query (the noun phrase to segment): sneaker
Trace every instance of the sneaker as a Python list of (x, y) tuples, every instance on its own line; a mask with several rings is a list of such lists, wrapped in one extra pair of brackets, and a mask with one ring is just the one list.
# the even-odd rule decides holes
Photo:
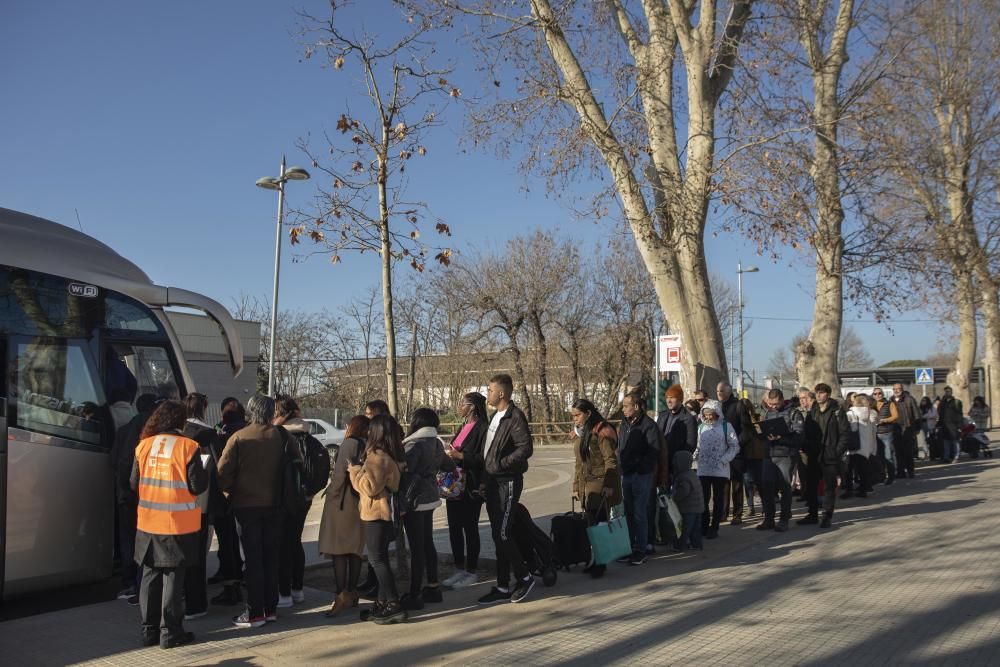
[(730, 525), (742, 525), (743, 523), (742, 516), (734, 516), (730, 522)]
[(421, 597), (424, 603), (439, 603), (443, 602), (443, 597), (440, 586), (425, 586), (421, 592)]
[(380, 612), (384, 604), (383, 602), (376, 600), (369, 608), (361, 610), (360, 615), (360, 619), (363, 621), (374, 621), (376, 617)]
[(455, 587), (461, 581), (462, 581), (466, 573), (462, 570), (458, 570), (452, 575), (441, 582), (441, 585), (448, 587)]
[(650, 556), (655, 554), (655, 549), (653, 545), (647, 545), (645, 550), (645, 554), (646, 556)]
[(266, 622), (270, 623), (277, 622), (278, 618), (277, 611), (275, 610), (271, 610), (269, 611), (265, 611), (265, 615), (264, 617)]
[(292, 607), (294, 603), (291, 595), (287, 596), (279, 594), (277, 605), (278, 608), (287, 608)]
[(775, 525), (774, 521), (769, 520), (765, 520), (756, 526), (756, 529), (761, 531), (765, 530), (774, 529)]
[(118, 592), (117, 599), (126, 600), (131, 597), (136, 596), (138, 592), (134, 586), (130, 586)]
[(782, 520), (776, 523), (774, 527), (775, 532), (787, 532), (789, 527), (787, 521)]
[(517, 603), (524, 600), (535, 586), (536, 578), (530, 575), (525, 579), (520, 581), (514, 588), (510, 595), (511, 602)]
[(492, 587), (490, 592), (478, 599), (478, 604), (483, 605), (487, 605), (510, 601), (512, 594), (508, 591), (502, 591), (497, 587)]
[(298, 604), (305, 601), (305, 595), (303, 590), (291, 589), (291, 597), (294, 604)]
[(632, 556), (631, 554), (623, 556), (617, 559), (616, 558), (616, 562), (622, 564), (626, 564), (631, 560)]
[(808, 514), (807, 516), (797, 520), (797, 525), (814, 525), (819, 523), (819, 520), (817, 514)]
[(627, 561), (629, 565), (636, 566), (642, 565), (646, 560), (646, 555), (641, 552), (634, 552)]
[(134, 595), (128, 598), (127, 599), (127, 603), (131, 606), (138, 606), (140, 601), (138, 595)]
[(412, 611), (424, 609), (424, 601), (420, 594), (407, 593), (402, 596), (397, 603), (402, 609)]
[(170, 649), (188, 644), (194, 641), (195, 636), (193, 632), (185, 632), (180, 635), (166, 638), (160, 637), (159, 644), (161, 649)]
[(207, 610), (197, 612), (186, 612), (184, 616), (184, 620), (188, 621), (203, 617), (208, 614)]
[(251, 617), (247, 609), (243, 613), (237, 616), (233, 617), (232, 622), (234, 626), (241, 628), (258, 628), (265, 625), (266, 621), (264, 616), (257, 616)]
[(478, 574), (471, 572), (464, 572), (459, 580), (452, 586), (455, 588), (462, 588), (474, 585), (474, 584), (478, 583)]

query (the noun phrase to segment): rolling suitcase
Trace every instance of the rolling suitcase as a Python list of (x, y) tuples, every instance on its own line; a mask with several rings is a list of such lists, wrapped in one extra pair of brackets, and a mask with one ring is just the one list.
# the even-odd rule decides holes
[(553, 586), (556, 582), (558, 565), (555, 555), (555, 547), (550, 537), (533, 521), (527, 508), (522, 504), (518, 504), (515, 514), (515, 520), (513, 526), (513, 535), (519, 550), (529, 569), (534, 575), (541, 576), (544, 586)]
[(559, 563), (568, 571), (572, 565), (583, 563), (588, 564), (591, 559), (591, 549), (587, 532), (588, 522), (585, 513), (575, 511), (575, 502), (571, 511), (561, 515), (553, 516), (551, 522), (551, 535), (555, 550), (555, 556)]

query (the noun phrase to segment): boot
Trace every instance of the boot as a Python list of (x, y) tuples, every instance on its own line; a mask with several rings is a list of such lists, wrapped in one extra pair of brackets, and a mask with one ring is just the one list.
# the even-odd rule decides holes
[(821, 523), (820, 524), (820, 528), (826, 529), (831, 527), (832, 513), (825, 513)]
[(379, 625), (385, 625), (405, 622), (408, 617), (407, 611), (401, 606), (400, 601), (389, 601), (383, 606), (379, 612), (375, 614), (374, 622)]
[(344, 591), (338, 593), (330, 608), (324, 614), (327, 618), (331, 618), (335, 617), (348, 608), (352, 606), (353, 599), (350, 593)]

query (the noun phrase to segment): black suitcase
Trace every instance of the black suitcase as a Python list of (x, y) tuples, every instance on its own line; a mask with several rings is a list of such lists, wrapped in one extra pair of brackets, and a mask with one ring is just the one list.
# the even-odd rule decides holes
[(572, 565), (581, 563), (585, 564), (591, 562), (591, 549), (587, 532), (588, 522), (585, 514), (571, 511), (560, 515), (553, 516), (551, 522), (551, 535), (555, 550), (555, 556), (559, 563), (568, 571)]
[(541, 577), (545, 586), (551, 586), (556, 583), (558, 566), (555, 556), (555, 546), (549, 536), (533, 521), (527, 508), (522, 504), (518, 504), (515, 513), (515, 520), (513, 524), (513, 537), (523, 558), (530, 571), (534, 574)]

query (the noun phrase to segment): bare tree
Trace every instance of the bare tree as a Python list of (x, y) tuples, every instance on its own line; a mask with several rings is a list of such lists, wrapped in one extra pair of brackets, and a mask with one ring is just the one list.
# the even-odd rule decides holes
[[(704, 250), (704, 235), (709, 204), (716, 185), (717, 109), (736, 68), (738, 49), (750, 14), (751, 0), (731, 0), (724, 20), (718, 0), (628, 3), (618, 0), (597, 3), (551, 2), (547, 0), (529, 0), (501, 3), (490, 0), (413, 0), (406, 5), (447, 6), (483, 20), (475, 44), (481, 51), (497, 103), (474, 118), (477, 140), (497, 140), (502, 152), (515, 140), (528, 146), (527, 166), (543, 173), (553, 188), (580, 169), (606, 169), (611, 181), (610, 192), (599, 194), (594, 208), (606, 211), (610, 197), (617, 198), (670, 327), (684, 339), (685, 383), (691, 387), (714, 382), (726, 373), (723, 340), (713, 305)], [(678, 77), (687, 88), (683, 97), (674, 92)], [(512, 66), (518, 73), (513, 89), (506, 76)]]
[[(385, 337), (385, 379), (390, 413), (399, 415), (393, 292), (393, 262), (405, 259), (415, 270), (422, 270), (431, 249), (420, 240), (419, 222), (428, 215), (425, 203), (405, 199), (405, 170), (412, 157), (426, 154), (427, 148), (421, 143), (427, 130), (440, 123), (441, 103), (460, 96), (460, 90), (447, 81), (450, 71), (429, 64), (435, 49), (424, 38), (434, 23), (430, 17), (414, 21), (402, 37), (388, 45), (366, 32), (356, 37), (344, 30), (342, 16), (348, 3), (331, 0), (330, 18), (324, 20), (302, 13), (306, 26), (303, 34), (313, 39), (306, 47), (307, 58), (318, 51), (325, 54), (327, 67), (360, 72), (359, 86), (369, 103), (368, 112), (353, 112), (348, 108), (340, 115), (335, 127), (340, 136), (326, 134), (326, 152), (332, 156), (330, 163), (321, 162), (320, 155), (305, 138), (299, 145), (312, 159), (313, 166), (325, 173), (327, 185), (320, 185), (316, 212), (310, 223), (299, 225), (290, 230), (293, 244), (304, 234), (323, 247), (336, 263), (343, 251), (376, 252), (381, 256), (382, 299)], [(434, 259), (447, 264), (452, 251), (439, 247)], [(434, 227), (439, 234), (451, 235), (447, 225), (438, 221)]]

